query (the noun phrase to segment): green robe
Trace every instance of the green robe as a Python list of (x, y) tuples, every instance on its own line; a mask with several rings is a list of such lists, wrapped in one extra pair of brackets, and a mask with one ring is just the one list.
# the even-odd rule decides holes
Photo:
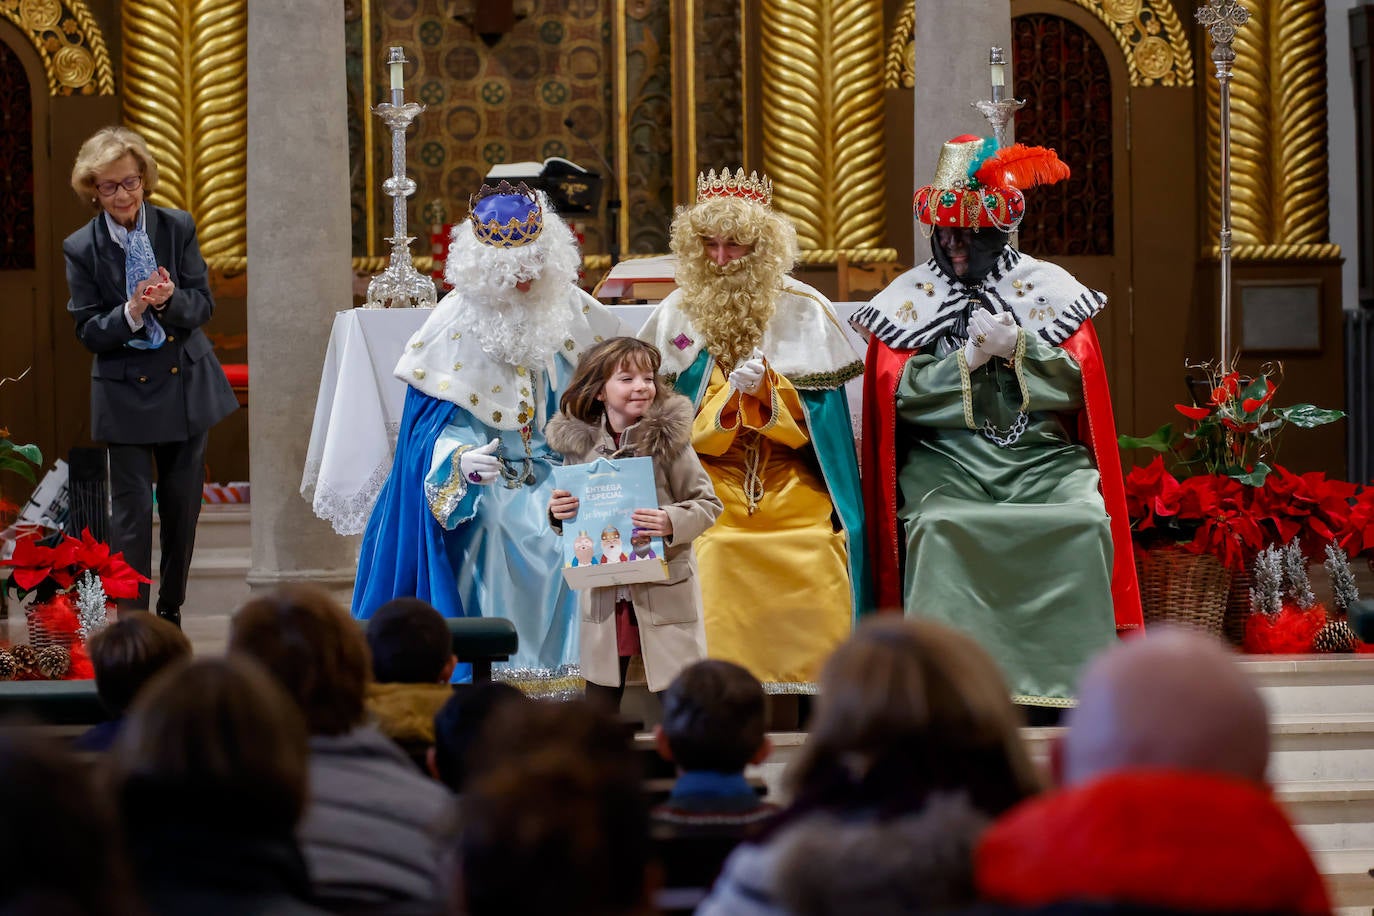
[(897, 414), (912, 437), (898, 476), (906, 536), (905, 603), (906, 611), (930, 616), (972, 634), (998, 661), (1016, 701), (1028, 705), (1067, 706), (1083, 662), (1115, 640), (1111, 587), (1112, 549), (1109, 520), (1099, 489), (1098, 473), (1087, 448), (1075, 441), (1073, 416), (1084, 405), (1079, 367), (1065, 351), (1025, 333), (1026, 349), (1021, 363), (1028, 413), (1026, 430), (1013, 445), (1003, 448), (967, 425), (970, 416), (979, 428), (988, 419), (1003, 432), (1014, 423), (1024, 396), (1015, 371), (1005, 360), (995, 359), (968, 374), (967, 401), (957, 352), (942, 358), (920, 352), (907, 362), (897, 393)]

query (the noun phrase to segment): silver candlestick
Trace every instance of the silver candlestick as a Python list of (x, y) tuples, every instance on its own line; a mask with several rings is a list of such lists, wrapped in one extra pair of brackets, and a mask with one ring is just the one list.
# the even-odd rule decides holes
[(1230, 85), (1233, 64), (1236, 57), (1232, 44), (1240, 27), (1248, 21), (1249, 13), (1238, 0), (1211, 0), (1199, 8), (1196, 15), (1197, 21), (1207, 29), (1213, 41), (1212, 58), (1219, 87), (1220, 131), (1220, 356), (1219, 364), (1222, 376), (1229, 374), (1232, 360), (1231, 321), (1231, 181), (1230, 158)]
[(1002, 47), (992, 46), (989, 53), (989, 63), (991, 78), (991, 99), (975, 101), (970, 103), (987, 119), (993, 130), (995, 139), (999, 148), (1006, 145), (1006, 125), (1012, 120), (1016, 111), (1025, 106), (1025, 101), (1006, 97), (1005, 79), (1006, 75), (1006, 58)]
[(425, 110), (425, 106), (414, 102), (404, 102), (402, 78), (403, 66), (407, 62), (401, 47), (392, 46), (389, 50), (388, 63), (390, 71), (390, 101), (379, 104), (373, 110), (391, 130), (392, 175), (383, 182), (383, 192), (393, 199), (393, 234), (385, 240), (392, 245), (387, 268), (372, 278), (368, 286), (366, 308), (414, 307), (434, 307), (436, 299), (434, 282), (416, 270), (412, 262), (410, 243), (415, 239), (407, 234), (407, 198), (415, 192), (417, 183), (406, 175), (406, 132), (409, 124)]

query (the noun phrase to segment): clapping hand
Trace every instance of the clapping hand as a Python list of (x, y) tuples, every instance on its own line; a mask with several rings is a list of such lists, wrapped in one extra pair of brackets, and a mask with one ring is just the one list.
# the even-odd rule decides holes
[(745, 394), (756, 395), (761, 386), (766, 369), (762, 351), (755, 347), (749, 358), (738, 364), (728, 376), (728, 380), (731, 387)]
[(171, 279), (169, 274), (164, 267), (158, 267), (157, 271), (136, 287), (135, 299), (158, 310), (162, 309), (175, 291), (175, 286)]
[(489, 484), (496, 479), (500, 469), (500, 462), (495, 453), (500, 441), (494, 437), (490, 442), (483, 446), (466, 451), (459, 457), (460, 472), (469, 483), (482, 485)]

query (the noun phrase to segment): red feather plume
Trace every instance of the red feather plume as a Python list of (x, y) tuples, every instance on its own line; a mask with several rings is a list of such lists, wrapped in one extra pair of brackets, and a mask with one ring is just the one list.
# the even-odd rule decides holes
[(1071, 174), (1068, 165), (1061, 161), (1054, 150), (1043, 147), (1015, 144), (999, 150), (979, 167), (974, 176), (983, 187), (1002, 187), (1009, 186), (1022, 189), (1045, 184), (1051, 184), (1068, 178)]

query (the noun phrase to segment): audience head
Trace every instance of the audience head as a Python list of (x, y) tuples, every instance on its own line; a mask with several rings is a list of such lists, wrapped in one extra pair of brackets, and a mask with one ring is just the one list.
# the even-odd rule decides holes
[(93, 771), (59, 747), (15, 729), (0, 730), (0, 829), (0, 912), (52, 916), (123, 916), (131, 911), (132, 885), (112, 809), (92, 778)]
[(303, 712), (310, 735), (339, 736), (362, 724), (365, 718), (365, 696), (371, 668), (367, 644), (362, 631), (346, 611), (325, 590), (309, 585), (288, 585), (245, 603), (230, 621), (229, 652), (246, 654), (261, 663), (285, 688)]
[(443, 616), (429, 603), (414, 597), (400, 597), (387, 602), (378, 609), (369, 621), (366, 630), (366, 640), (371, 654), (373, 679), (379, 683), (446, 683), (452, 675), (456, 660), (452, 651), (452, 639)]
[(498, 709), (505, 710), (507, 705), (532, 702), (518, 689), (504, 682), (495, 681), (458, 688), (435, 715), (434, 726), (435, 741), (431, 756), (430, 773), (456, 793), (463, 792), (467, 783), (471, 756), (478, 745), (484, 729)]
[(153, 676), (172, 663), (191, 657), (193, 648), (182, 630), (170, 622), (144, 611), (131, 611), (125, 613), (92, 636), (87, 645), (95, 676), (96, 686), (101, 702), (113, 716), (122, 716), (142, 688)]
[(1071, 786), (1120, 769), (1179, 769), (1227, 775), (1263, 783), (1270, 748), (1267, 710), (1255, 686), (1239, 669), (1231, 652), (1213, 637), (1181, 629), (1153, 628), (1147, 636), (1117, 644), (1100, 654), (1088, 667), (1078, 687), (1079, 706), (1069, 712), (1065, 737), (1056, 751), (1056, 766), (1061, 782)]
[(675, 763), (683, 771), (741, 772), (748, 764), (759, 762), (767, 756), (770, 746), (764, 730), (765, 697), (762, 685), (747, 669), (730, 662), (708, 659), (693, 663), (682, 670), (662, 694), (662, 723), (656, 728), (656, 739), (661, 754)]
[(536, 701), (508, 706), (486, 729), (464, 798), (459, 871), (465, 912), (471, 916), (508, 913), (514, 900), (527, 912), (561, 912), (579, 916), (615, 916), (650, 912), (648, 816), (641, 785), (642, 775), (622, 724), (583, 700), (564, 703)]
[(154, 680), (136, 702), (112, 750), (112, 768), (125, 821), (142, 818), (202, 821), (225, 828), (273, 834), (292, 831), (304, 808), (307, 783), (307, 739), (303, 717), (277, 681), (257, 663), (241, 654), (203, 660), (172, 668)]
[(1019, 719), (996, 663), (969, 636), (930, 620), (884, 616), (867, 620), (831, 657), (822, 670), (810, 736), (788, 776), (798, 805), (825, 808), (874, 807), (894, 814), (923, 807), (931, 792), (963, 790), (977, 809), (995, 816), (1038, 790), (1038, 780), (1018, 733)]

